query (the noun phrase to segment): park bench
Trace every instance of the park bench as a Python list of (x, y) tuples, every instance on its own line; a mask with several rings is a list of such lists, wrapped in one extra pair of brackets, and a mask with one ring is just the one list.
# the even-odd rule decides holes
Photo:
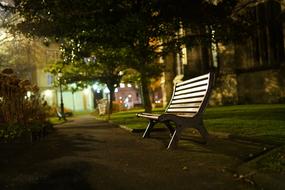
[(69, 117), (73, 115), (73, 113), (71, 112), (65, 112), (64, 114), (64, 118), (62, 114), (59, 110), (56, 110), (56, 114), (59, 120), (64, 119), (65, 121), (65, 117)]
[(139, 113), (136, 115), (139, 117), (148, 119), (149, 121), (148, 125), (143, 135), (143, 138), (149, 137), (151, 131), (155, 124), (159, 123), (163, 123), (170, 131), (171, 135), (171, 139), (168, 145), (167, 149), (172, 149), (176, 147), (181, 136), (183, 130), (188, 127), (192, 128), (197, 129), (203, 138), (205, 142), (207, 142), (208, 136), (208, 132), (204, 126), (202, 116), (205, 109), (208, 103), (209, 98), (214, 76), (213, 73), (208, 73), (182, 82), (176, 83), (174, 87), (173, 94), (168, 106), (163, 114)]

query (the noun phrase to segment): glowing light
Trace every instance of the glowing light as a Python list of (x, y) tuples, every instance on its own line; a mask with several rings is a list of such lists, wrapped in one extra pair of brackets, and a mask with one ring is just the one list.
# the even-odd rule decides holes
[(30, 98), (32, 94), (31, 91), (27, 91), (27, 95), (25, 95), (29, 98)]
[(43, 92), (45, 97), (52, 97), (53, 93), (52, 94), (52, 90), (46, 90)]
[(132, 87), (132, 85), (131, 84), (127, 84), (127, 87)]
[(115, 88), (114, 92), (117, 93), (118, 92), (118, 88)]
[(90, 91), (89, 90), (88, 88), (87, 88), (83, 90), (83, 93), (86, 95), (88, 95)]
[(77, 87), (76, 83), (73, 83), (69, 85), (73, 88), (76, 88)]
[(106, 88), (102, 91), (105, 93), (110, 93), (109, 89), (107, 88)]
[(92, 86), (93, 90), (97, 90), (98, 92), (99, 87), (95, 82)]

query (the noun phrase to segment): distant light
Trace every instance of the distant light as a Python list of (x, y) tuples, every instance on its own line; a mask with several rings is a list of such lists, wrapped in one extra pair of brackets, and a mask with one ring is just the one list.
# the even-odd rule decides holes
[(44, 93), (44, 96), (49, 98), (52, 97), (53, 93), (52, 94), (52, 90), (46, 90), (42, 93)]
[(127, 96), (130, 98), (133, 96), (130, 94)]
[(120, 83), (120, 88), (125, 88), (125, 84), (124, 83)]
[(83, 93), (86, 95), (88, 95), (90, 91), (89, 88), (87, 88), (83, 90)]
[(32, 94), (31, 91), (27, 91), (27, 95), (25, 95), (29, 98), (30, 98)]
[(133, 86), (131, 84), (127, 84), (127, 88), (128, 86), (129, 88)]
[(98, 90), (99, 87), (98, 86), (95, 82), (92, 86), (93, 90)]
[(73, 83), (69, 85), (73, 88), (76, 88), (77, 87), (76, 83)]
[(118, 92), (118, 88), (115, 88), (114, 92), (117, 93)]
[(107, 88), (106, 88), (102, 91), (107, 94), (108, 93), (110, 93), (109, 89)]

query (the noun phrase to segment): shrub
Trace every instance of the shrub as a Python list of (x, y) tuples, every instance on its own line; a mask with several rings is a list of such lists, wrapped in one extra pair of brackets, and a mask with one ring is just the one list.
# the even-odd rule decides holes
[(28, 80), (20, 80), (13, 74), (13, 70), (9, 69), (4, 69), (0, 75), (0, 141), (9, 142), (22, 136), (28, 134), (32, 134), (36, 131), (43, 131), (47, 122), (47, 116), (49, 108), (47, 104), (41, 96), (40, 97), (39, 89), (36, 85), (32, 85)]

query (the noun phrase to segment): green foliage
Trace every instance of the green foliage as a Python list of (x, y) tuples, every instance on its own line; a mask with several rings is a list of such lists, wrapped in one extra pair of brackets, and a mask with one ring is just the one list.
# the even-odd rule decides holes
[(17, 138), (21, 137), (27, 130), (25, 127), (18, 124), (9, 124), (5, 125), (2, 125), (0, 128), (0, 142), (2, 141), (6, 142), (10, 142)]
[[(83, 3), (79, 1), (71, 1), (55, 0), (35, 2), (32, 0), (16, 0), (13, 7), (9, 7), (16, 13), (19, 13), (23, 19), (13, 25), (12, 29), (19, 31), (28, 35), (54, 38), (60, 41), (63, 45), (63, 54), (65, 63), (72, 63), (79, 60), (93, 52), (104, 50), (110, 57), (110, 50), (115, 54), (117, 61), (120, 57), (117, 52), (124, 51), (128, 56), (128, 61), (123, 64), (136, 70), (143, 76), (142, 85), (144, 89), (148, 89), (149, 79), (158, 76), (162, 70), (154, 61), (160, 54), (159, 49), (164, 45), (156, 40), (163, 37), (176, 35), (176, 31), (171, 25), (172, 23), (163, 22), (159, 15), (158, 7), (156, 5), (156, 1), (137, 1), (127, 0), (118, 2), (113, 0), (101, 1), (92, 1), (88, 0)], [(100, 65), (110, 64), (98, 70), (117, 72), (118, 68), (114, 69), (114, 61), (101, 58)], [(148, 90), (144, 94), (144, 98), (149, 99)], [(99, 61), (102, 54), (95, 54)], [(123, 63), (119, 61), (120, 66)], [(144, 102), (150, 103), (149, 100)], [(100, 79), (105, 78), (101, 76)]]
[[(188, 47), (198, 43), (206, 46), (211, 47), (211, 43), (226, 42), (236, 39), (239, 40), (241, 35), (246, 34), (244, 29), (248, 27), (239, 16), (235, 16), (236, 9), (239, 4), (239, 0), (226, 0), (216, 1), (204, 0), (198, 1), (180, 0), (176, 1), (168, 0), (144, 0), (140, 1), (128, 0), (119, 1), (113, 0), (101, 0), (97, 1), (87, 0), (83, 2), (76, 0), (72, 1), (56, 0), (43, 1), (25, 0), (16, 0), (10, 9), (24, 18), (13, 24), (11, 28), (31, 36), (38, 36), (52, 38), (63, 44), (63, 59), (64, 63), (77, 63), (77, 67), (86, 67), (81, 65), (83, 57), (90, 57), (94, 52), (99, 61), (94, 65), (97, 69), (91, 70), (89, 66), (87, 71), (93, 71), (98, 79), (103, 79), (106, 84), (110, 83), (101, 74), (107, 71), (118, 72), (115, 70), (120, 70), (122, 65), (136, 70), (140, 75), (140, 81), (142, 88), (142, 93), (146, 110), (151, 112), (151, 104), (149, 94), (149, 88), (151, 79), (159, 76), (164, 69), (155, 61), (170, 52), (179, 52), (182, 44), (187, 44)], [(185, 32), (186, 35), (181, 35), (178, 31), (182, 28), (191, 28)], [(121, 56), (120, 52), (124, 52), (125, 60), (121, 61)], [(68, 77), (76, 80), (76, 76)], [(82, 78), (91, 75), (81, 76), (77, 78)], [(113, 55), (119, 61), (114, 61)], [(98, 58), (102, 55), (104, 58)], [(106, 52), (106, 56), (102, 54)]]
[[(0, 44), (0, 68), (11, 68), (16, 72), (18, 77), (19, 76), (25, 78), (30, 75), (30, 69), (36, 66), (32, 64), (34, 61), (34, 57), (32, 56), (34, 49), (37, 45), (28, 39), (23, 38), (23, 36), (19, 36), (12, 39), (9, 39), (5, 41), (5, 38)], [(9, 36), (6, 38), (10, 38)]]

